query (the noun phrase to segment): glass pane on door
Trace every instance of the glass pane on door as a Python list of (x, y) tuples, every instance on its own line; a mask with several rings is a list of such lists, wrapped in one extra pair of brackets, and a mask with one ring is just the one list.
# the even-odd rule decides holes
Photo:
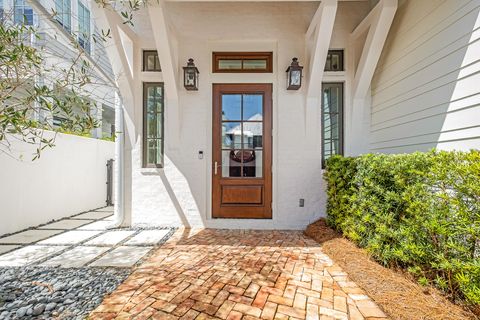
[(263, 160), (262, 156), (263, 140), (263, 94), (223, 94), (221, 99), (222, 105), (222, 130), (221, 135), (222, 147), (222, 177), (257, 177), (261, 178), (263, 173)]
[(242, 119), (241, 115), (242, 101), (242, 95), (238, 94), (223, 94), (222, 97), (222, 121), (236, 121)]
[(262, 148), (263, 132), (263, 122), (243, 122), (242, 126), (243, 134), (243, 148), (248, 149), (253, 149)]
[(247, 121), (262, 121), (263, 117), (263, 95), (257, 94), (249, 94), (247, 95), (243, 95), (243, 115), (242, 120)]
[(238, 154), (242, 151), (240, 150), (235, 150), (231, 149), (233, 150), (223, 150), (222, 153), (222, 177), (241, 177), (242, 175), (242, 165), (241, 160), (238, 156)]
[(242, 148), (241, 131), (241, 122), (223, 122), (222, 125), (222, 148), (227, 148), (231, 149), (238, 148)]

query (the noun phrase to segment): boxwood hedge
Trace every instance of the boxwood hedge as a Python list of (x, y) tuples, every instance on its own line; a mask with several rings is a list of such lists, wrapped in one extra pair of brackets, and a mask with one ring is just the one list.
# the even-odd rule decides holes
[(371, 154), (353, 158), (334, 156), (327, 161), (325, 176), (328, 185), (327, 220), (329, 224), (362, 247), (366, 248), (376, 260), (385, 265), (404, 268), (415, 275), (422, 284), (430, 283), (456, 298), (461, 298), (473, 305), (480, 305), (480, 151), (461, 152), (432, 151), (425, 153), (401, 154), (397, 155)]

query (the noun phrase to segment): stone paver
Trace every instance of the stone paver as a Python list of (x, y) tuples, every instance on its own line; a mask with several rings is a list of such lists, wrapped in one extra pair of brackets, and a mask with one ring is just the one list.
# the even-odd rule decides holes
[(0, 255), (4, 253), (6, 253), (20, 247), (19, 245), (0, 245)]
[(106, 230), (112, 223), (112, 221), (109, 221), (101, 220), (83, 226), (78, 228), (77, 230)]
[(75, 219), (85, 219), (90, 220), (94, 219), (94, 220), (98, 219), (102, 219), (112, 215), (114, 213), (112, 212), (92, 211), (90, 212), (85, 213), (72, 217)]
[(131, 267), (141, 258), (153, 248), (151, 247), (134, 247), (120, 246), (105, 255), (99, 259), (90, 264), (90, 266), (102, 267), (106, 266), (123, 267)]
[[(64, 218), (52, 223), (16, 233), (8, 236), (0, 237), (0, 266), (32, 266), (74, 268), (96, 266), (109, 267), (132, 267), (155, 246), (159, 244), (161, 240), (166, 241), (166, 236), (172, 229), (145, 229), (119, 228), (110, 230), (106, 228), (111, 228), (114, 220), (113, 213), (113, 207), (106, 207), (71, 217)], [(124, 245), (129, 240), (133, 240), (128, 246)]]
[(93, 211), (100, 212), (110, 212), (112, 214), (114, 211), (114, 207), (112, 206), (108, 206), (110, 207), (107, 207), (96, 209)]
[(75, 267), (79, 267), (83, 266), (105, 252), (110, 249), (107, 247), (98, 247), (78, 246), (50, 259), (40, 265), (47, 266), (60, 266), (66, 268)]
[(81, 226), (91, 222), (93, 222), (93, 220), (88, 221), (90, 220), (70, 219), (66, 219), (55, 222), (39, 227), (39, 229), (60, 229), (64, 230), (69, 229), (74, 229)]
[(135, 231), (109, 231), (85, 243), (85, 245), (108, 245), (110, 246), (115, 245), (119, 243), (128, 237), (135, 233)]
[(42, 230), (36, 229), (34, 230), (29, 230), (25, 231), (2, 238), (0, 238), (0, 243), (5, 244), (26, 244), (38, 241), (52, 236), (62, 232), (61, 230)]
[(156, 244), (166, 236), (170, 231), (169, 229), (164, 229), (166, 230), (148, 230), (142, 231), (131, 239), (126, 242), (127, 245), (152, 245)]
[(14, 251), (5, 254), (0, 256), (0, 267), (7, 266), (22, 266), (33, 263), (39, 260), (41, 260), (51, 255), (61, 251), (67, 248), (66, 246), (50, 246), (34, 245), (30, 245)]
[(245, 319), (360, 319), (387, 319), (386, 315), (355, 283), (349, 280), (348, 275), (325, 254), (318, 243), (295, 231), (259, 231), (207, 230), (177, 230), (174, 236), (158, 249), (142, 264), (110, 295), (91, 314), (91, 319)]
[(55, 236), (39, 242), (37, 243), (42, 244), (56, 244), (61, 245), (70, 244), (77, 244), (102, 232), (100, 231), (84, 231), (72, 230)]

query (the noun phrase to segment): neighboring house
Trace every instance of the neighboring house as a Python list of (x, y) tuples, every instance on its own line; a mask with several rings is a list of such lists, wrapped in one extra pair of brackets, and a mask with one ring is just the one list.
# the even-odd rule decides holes
[[(119, 13), (122, 9), (91, 7), (101, 29), (110, 29), (112, 37), (107, 47), (122, 98), (124, 121), (120, 174), (116, 214), (123, 224), (204, 226), (218, 228), (300, 229), (325, 214), (325, 183), (322, 178), (324, 160), (334, 154), (355, 155), (371, 152), (400, 152), (425, 151), (431, 148), (467, 150), (480, 147), (480, 91), (479, 0), (451, 0), (307, 1), (223, 2), (198, 0), (190, 2), (176, 1), (153, 2), (135, 14), (132, 27), (124, 23)], [(302, 86), (297, 90), (287, 90), (287, 69), (295, 56), (303, 68)], [(193, 58), (199, 73), (198, 90), (189, 90), (196, 79), (182, 74), (189, 58)], [(291, 87), (298, 88), (298, 73), (292, 72)]]
[[(99, 128), (93, 130), (92, 135), (97, 138), (113, 137), (114, 131), (114, 119), (115, 89), (114, 76), (102, 42), (93, 40), (93, 36), (99, 32), (91, 16), (90, 1), (86, 0), (0, 0), (1, 15), (6, 18), (7, 14), (14, 23), (31, 25), (35, 27), (39, 37), (31, 37), (29, 44), (44, 52), (43, 56), (46, 64), (68, 69), (79, 54), (77, 48), (72, 44), (72, 40), (77, 42), (85, 53), (86, 58), (93, 66), (91, 83), (84, 86), (80, 94), (95, 103), (96, 109), (91, 111), (95, 118), (101, 122)], [(63, 115), (38, 115), (40, 121), (51, 121), (54, 126), (59, 126), (62, 122), (67, 120)], [(40, 79), (34, 80), (48, 85), (48, 79)], [(75, 113), (81, 110), (74, 110)]]

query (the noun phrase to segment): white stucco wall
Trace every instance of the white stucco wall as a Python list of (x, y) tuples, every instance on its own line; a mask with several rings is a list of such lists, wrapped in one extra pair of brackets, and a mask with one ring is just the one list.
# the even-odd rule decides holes
[(473, 148), (480, 148), (480, 73), (480, 0), (438, 0), (424, 1), (408, 0), (401, 1), (372, 83), (371, 136), (370, 148), (372, 152), (397, 153), (428, 150), (434, 147), (449, 150), (454, 149), (467, 150)]
[[(55, 147), (44, 149), (39, 160), (31, 161), (35, 147), (14, 140), (9, 154), (0, 151), (0, 234), (9, 233), (74, 214), (105, 206), (106, 196), (106, 163), (108, 159), (114, 158), (114, 143), (106, 141), (63, 134), (56, 134)], [(52, 132), (45, 132), (47, 137), (52, 136)]]
[[(136, 133), (133, 152), (132, 223), (136, 225), (180, 225), (228, 228), (301, 229), (325, 213), (325, 197), (321, 166), (321, 136), (320, 107), (307, 112), (305, 102), (305, 85), (300, 91), (286, 91), (285, 70), (293, 57), (298, 57), (301, 64), (307, 66), (304, 35), (319, 3), (314, 2), (280, 3), (231, 3), (167, 3), (168, 18), (171, 23), (178, 79), (179, 99), (178, 107), (170, 105), (168, 95), (166, 101), (165, 128), (165, 169), (143, 169), (141, 160), (142, 150), (142, 82), (163, 80), (162, 74), (141, 72), (141, 49), (155, 49), (147, 15), (134, 21), (136, 32), (142, 36), (134, 53), (135, 104), (134, 119)], [(211, 219), (212, 117), (212, 83), (273, 83), (273, 219)], [(212, 74), (212, 51), (273, 51), (274, 63), (274, 72), (270, 74)], [(345, 48), (348, 56), (348, 35), (368, 12), (368, 2), (340, 2), (337, 15), (331, 48)], [(189, 92), (183, 89), (181, 68), (191, 56), (200, 71), (200, 87), (198, 92)], [(352, 70), (347, 64), (347, 71), (336, 75), (326, 75), (323, 80), (345, 82), (348, 89)], [(198, 151), (205, 151), (203, 160), (198, 159)], [(299, 207), (299, 198), (305, 199), (305, 207)], [(346, 105), (349, 97), (346, 89)]]

